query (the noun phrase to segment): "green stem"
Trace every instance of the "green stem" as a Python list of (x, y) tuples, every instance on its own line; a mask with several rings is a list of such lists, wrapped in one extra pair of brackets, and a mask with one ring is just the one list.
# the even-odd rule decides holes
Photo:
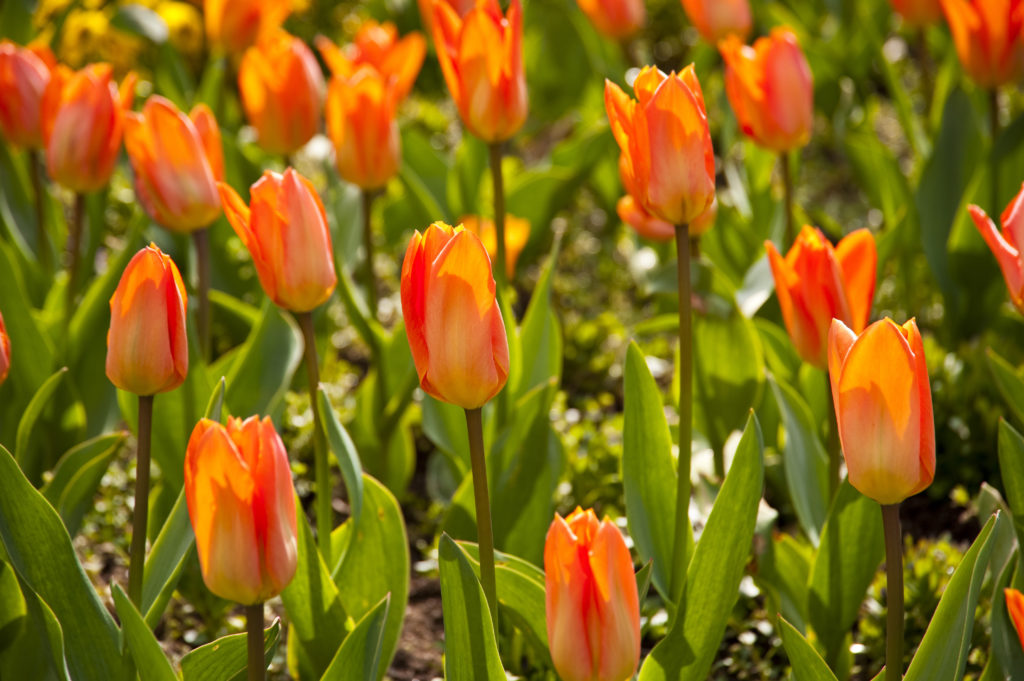
[(692, 425), (692, 337), (689, 235), (688, 224), (676, 225), (677, 277), (679, 300), (679, 344), (680, 374), (678, 408), (679, 413), (678, 468), (674, 534), (670, 582), (670, 592), (677, 606), (681, 597), (685, 574), (684, 562), (687, 542), (688, 512), (691, 490), (690, 480)]
[(1000, 175), (999, 160), (996, 153), (996, 146), (1000, 132), (999, 99), (999, 91), (997, 87), (993, 87), (989, 93), (990, 130), (992, 143), (990, 160), (991, 166), (991, 176), (990, 180), (991, 194), (991, 215), (1001, 215), (1002, 209), (1000, 202)]
[(787, 249), (792, 245), (795, 234), (794, 197), (794, 188), (789, 156), (788, 152), (780, 152), (779, 161), (781, 167), (784, 191), (785, 219), (786, 217), (784, 245)]
[(505, 227), (505, 200), (501, 162), (502, 158), (502, 143), (497, 142), (490, 145), (490, 167), (493, 184), (494, 219), (496, 238), (496, 265), (493, 269), (498, 290), (502, 292), (507, 283)]
[(378, 307), (374, 267), (374, 254), (372, 224), (372, 209), (375, 193), (369, 190), (362, 190), (363, 242), (365, 255), (364, 270), (365, 280), (364, 284), (371, 316), (376, 319), (378, 312)]
[(142, 595), (147, 536), (148, 514), (148, 501), (150, 485), (150, 464), (151, 428), (154, 396), (150, 395), (138, 397), (138, 441), (132, 535), (130, 547), (129, 578), (129, 599), (142, 611)]
[(834, 499), (841, 484), (840, 466), (841, 462), (841, 449), (834, 400), (829, 375), (826, 371), (825, 376), (826, 390), (829, 407), (829, 430), (828, 439), (829, 473), (830, 499)]
[(39, 151), (34, 149), (29, 152), (30, 166), (30, 174), (33, 187), (35, 207), (37, 222), (37, 245), (40, 263), (46, 271), (50, 271), (52, 266), (49, 238), (45, 220), (45, 191), (43, 162)]
[(902, 538), (899, 514), (899, 504), (881, 505), (885, 542), (887, 584), (886, 588), (887, 600), (886, 672), (885, 681), (900, 681), (902, 677), (902, 667), (904, 636), (904, 606), (902, 552)]
[(320, 553), (327, 564), (331, 566), (331, 540), (332, 522), (331, 489), (325, 436), (318, 405), (317, 390), (319, 383), (319, 372), (312, 312), (295, 313), (303, 333), (310, 401), (314, 417), (314, 470), (316, 490), (316, 523)]
[(198, 276), (198, 330), (201, 353), (204, 361), (209, 363), (211, 359), (211, 320), (209, 295), (211, 274), (210, 265), (209, 228), (203, 228), (192, 233), (195, 248)]
[(66, 264), (68, 275), (65, 299), (65, 329), (69, 328), (74, 309), (74, 304), (76, 296), (76, 283), (78, 276), (82, 232), (85, 212), (85, 194), (76, 192), (68, 229), (68, 234), (66, 258)]
[(245, 606), (245, 610), (247, 625), (248, 681), (264, 681), (266, 677), (266, 663), (264, 655), (264, 605), (263, 602)]
[(498, 619), (494, 557), (494, 549), (483, 436), (481, 408), (465, 410), (471, 455), (471, 462), (477, 523), (481, 582), (488, 604), (495, 632), (497, 632)]

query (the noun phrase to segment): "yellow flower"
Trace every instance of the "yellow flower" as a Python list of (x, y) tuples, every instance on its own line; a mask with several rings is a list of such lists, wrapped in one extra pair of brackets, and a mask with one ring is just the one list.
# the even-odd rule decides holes
[(163, 18), (168, 27), (170, 41), (180, 52), (189, 57), (198, 56), (202, 51), (204, 39), (204, 31), (202, 17), (198, 9), (193, 4), (174, 0), (159, 3), (156, 9), (157, 13)]

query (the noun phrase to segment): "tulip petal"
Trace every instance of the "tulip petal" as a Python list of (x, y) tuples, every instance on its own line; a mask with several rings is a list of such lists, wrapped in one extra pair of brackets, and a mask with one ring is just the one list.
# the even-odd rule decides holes
[(850, 349), (858, 336), (841, 320), (833, 319), (830, 328), (828, 340), (828, 368), (833, 401), (833, 405), (838, 405), (838, 391), (839, 379), (843, 364)]
[(869, 320), (874, 295), (877, 265), (877, 252), (874, 238), (869, 229), (859, 229), (849, 234), (840, 241), (835, 249), (835, 256), (842, 271), (847, 303), (848, 301), (852, 330), (856, 333), (862, 332)]
[(901, 327), (914, 358), (914, 367), (919, 394), (920, 416), (920, 480), (917, 486), (911, 490), (910, 495), (916, 494), (929, 486), (933, 480), (935, 469), (935, 454), (936, 448), (933, 409), (929, 379), (922, 338), (915, 320), (911, 319)]
[[(1009, 292), (1014, 303), (1020, 308), (1024, 309), (1024, 255), (999, 232), (984, 210), (975, 205), (969, 205), (968, 210), (977, 228), (996, 258), (1004, 277)], [(1016, 214), (1011, 212), (1011, 218), (1016, 218)]]

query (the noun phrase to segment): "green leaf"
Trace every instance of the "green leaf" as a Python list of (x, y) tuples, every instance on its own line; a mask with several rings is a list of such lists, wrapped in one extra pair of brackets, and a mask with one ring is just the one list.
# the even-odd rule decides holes
[(51, 609), (30, 588), (22, 579), (18, 578), (17, 583), (24, 597), (25, 615), (23, 628), (20, 635), (9, 648), (0, 653), (0, 678), (27, 679), (42, 681), (68, 681), (65, 659), (63, 636), (60, 625)]
[(60, 515), (70, 535), (76, 534), (87, 511), (92, 508), (96, 491), (111, 462), (124, 443), (126, 437), (126, 433), (116, 433), (97, 437), (82, 443), (69, 450), (57, 463), (52, 479), (42, 490), (43, 494)]
[(992, 656), (989, 664), (995, 664), (999, 670), (998, 678), (1004, 681), (1024, 681), (1024, 653), (1014, 624), (1009, 614), (1005, 598), (1004, 588), (1013, 586), (1012, 579), (1017, 567), (1016, 555), (1005, 566), (995, 580), (993, 588), (993, 601), (991, 615)]
[(536, 386), (548, 383), (554, 377), (556, 386), (560, 380), (563, 357), (562, 348), (563, 342), (558, 320), (550, 304), (552, 280), (560, 245), (556, 242), (549, 258), (535, 287), (519, 330), (519, 335), (522, 352), (523, 368), (519, 376), (518, 386), (514, 393), (517, 399)]
[(957, 681), (962, 678), (970, 648), (976, 608), (982, 583), (986, 573), (992, 546), (990, 541), (996, 522), (1006, 522), (1000, 514), (990, 518), (960, 563), (946, 587), (924, 636), (903, 681)]
[(795, 629), (785, 618), (779, 617), (779, 629), (786, 652), (793, 670), (794, 681), (836, 681), (835, 675), (813, 647), (796, 628)]
[(66, 367), (62, 367), (45, 381), (36, 392), (22, 416), (19, 422), (16, 439), (16, 458), (20, 467), (30, 479), (36, 479), (42, 474), (45, 461), (41, 458), (39, 452), (34, 452), (30, 447), (31, 437), (36, 428), (36, 424), (44, 410), (50, 405), (54, 393), (68, 371)]
[(377, 681), (381, 674), (380, 664), (386, 620), (389, 608), (390, 596), (386, 596), (359, 621), (353, 630), (346, 636), (332, 662), (320, 681)]
[(799, 540), (790, 534), (776, 533), (771, 539), (764, 552), (759, 555), (755, 579), (759, 587), (764, 591), (770, 602), (766, 606), (767, 610), (777, 612), (791, 622), (801, 632), (806, 632), (808, 584), (814, 549), (804, 540)]
[(480, 204), (481, 185), (486, 175), (489, 162), (489, 154), (487, 144), (470, 135), (464, 135), (455, 151), (455, 163), (454, 172), (447, 173), (446, 194), (448, 203), (457, 219), (467, 215), (478, 215), (486, 212)]
[(763, 448), (759, 425), (751, 412), (731, 465), (691, 559), (679, 612), (668, 634), (652, 651), (640, 670), (639, 681), (703, 681), (707, 677), (738, 594), (739, 585), (749, 558), (764, 479)]
[(1017, 535), (1019, 544), (1024, 547), (1024, 438), (1007, 422), (1001, 419), (999, 423), (998, 448), (999, 463), (1007, 502), (1012, 513), (1013, 522)]
[(25, 599), (21, 591), (17, 577), (11, 565), (0, 558), (0, 652), (8, 648), (11, 644), (24, 630), (25, 620), (27, 613)]
[(303, 355), (303, 343), (301, 333), (293, 319), (266, 298), (261, 309), (260, 318), (226, 372), (227, 387), (226, 402), (232, 414), (271, 414), (284, 396)]
[(447, 534), (443, 534), (439, 544), (439, 566), (445, 639), (445, 681), (506, 681), (506, 675), (502, 667), (495, 638), (493, 625), (483, 590), (465, 553)]
[(138, 611), (128, 598), (119, 585), (115, 583), (112, 587), (113, 599), (131, 657), (137, 669), (145, 670), (144, 676), (149, 681), (177, 681), (177, 677), (158, 642)]
[(629, 532), (643, 561), (653, 560), (652, 582), (665, 599), (670, 599), (671, 566), (673, 546), (677, 475), (672, 459), (672, 439), (665, 416), (659, 389), (647, 366), (642, 352), (635, 342), (628, 347), (625, 369), (622, 475)]
[(184, 488), (179, 493), (172, 509), (153, 544), (145, 563), (142, 599), (142, 606), (147, 624), (151, 629), (156, 627), (175, 588), (188, 556), (194, 544), (194, 535), (189, 516)]
[(226, 391), (226, 381), (224, 377), (221, 377), (214, 388), (204, 414), (205, 418), (218, 422), (222, 421), (222, 414)]
[[(184, 656), (181, 661), (181, 669), (183, 681), (244, 681), (247, 676), (247, 633), (228, 635), (195, 649)], [(270, 665), (280, 638), (280, 620), (276, 619), (264, 632), (264, 657), (266, 665)]]
[(996, 386), (1019, 425), (1024, 425), (1024, 377), (1007, 362), (992, 350), (988, 349), (986, 353), (987, 362)]
[(361, 463), (353, 442), (339, 420), (322, 385), (317, 388), (318, 403), (328, 444), (340, 467), (348, 494), (352, 517), (357, 525), (361, 516), (363, 501), (363, 481)]

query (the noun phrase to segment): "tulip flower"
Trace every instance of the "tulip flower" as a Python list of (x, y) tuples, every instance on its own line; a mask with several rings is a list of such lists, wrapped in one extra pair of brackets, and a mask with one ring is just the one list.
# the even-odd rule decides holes
[(577, 4), (600, 33), (613, 40), (622, 40), (630, 37), (643, 27), (646, 19), (646, 13), (644, 0), (577, 0)]
[(299, 313), (309, 312), (327, 300), (337, 284), (331, 240), (324, 207), (312, 184), (290, 167), (283, 175), (268, 170), (250, 189), (251, 201), (248, 207), (228, 184), (217, 183), (227, 219), (252, 256), (261, 285), (268, 296), (280, 307)]
[(792, 31), (786, 28), (775, 28), (770, 36), (758, 39), (752, 47), (744, 45), (739, 38), (732, 36), (719, 43), (719, 48), (726, 65), (726, 87), (728, 98), (742, 130), (760, 146), (780, 153), (805, 146), (810, 140), (813, 122), (813, 78), (808, 64)]
[(400, 137), (396, 117), (396, 108), (400, 94), (393, 77), (385, 77), (372, 67), (364, 66), (350, 76), (335, 75), (330, 82), (326, 107), (326, 122), (328, 134), (334, 145), (338, 170), (342, 178), (366, 190), (380, 189), (398, 172), (401, 159)]
[(939, 22), (943, 17), (943, 12), (941, 0), (890, 0), (893, 8), (910, 27), (922, 27)]
[(443, 2), (451, 7), (456, 14), (461, 17), (465, 16), (476, 4), (476, 0), (417, 0), (422, 21), (424, 26), (429, 34), (432, 34), (433, 18), (433, 6), (434, 2)]
[(353, 42), (344, 52), (324, 36), (318, 36), (314, 42), (334, 76), (350, 78), (364, 66), (369, 66), (379, 72), (385, 82), (394, 77), (398, 100), (404, 99), (410, 91), (422, 65), (426, 52), (426, 41), (420, 33), (414, 31), (399, 40), (396, 26), (389, 22), (381, 24), (371, 20), (363, 23)]
[(251, 416), (245, 420), (230, 418), (226, 427), (209, 419), (201, 419), (191, 434), (185, 456), (185, 492), (203, 578), (210, 591), (223, 598), (247, 605), (263, 602), (280, 593), (292, 580), (297, 566), (297, 527), (294, 489), (286, 450), (270, 419)]
[(681, 0), (686, 14), (705, 41), (715, 44), (729, 36), (735, 36), (742, 41), (749, 35), (752, 27), (752, 17), (748, 0)]
[(900, 326), (888, 318), (871, 325), (859, 336), (839, 319), (832, 322), (828, 343), (828, 365), (839, 434), (851, 484), (864, 495), (884, 505), (893, 505), (927, 488), (933, 479), (935, 467), (935, 437), (931, 394), (921, 335), (914, 319)]
[(6, 380), (11, 364), (11, 349), (10, 340), (6, 330), (2, 314), (0, 314), (0, 386)]
[(960, 62), (967, 73), (980, 87), (991, 89), (1019, 80), (1024, 74), (1024, 41), (1020, 38), (1024, 27), (1024, 2), (1020, 0), (940, 0), (953, 36)]
[(1003, 228), (1001, 234), (985, 211), (976, 205), (969, 205), (968, 210), (977, 228), (994, 254), (1001, 269), (1012, 301), (1017, 308), (1024, 315), (1024, 196), (1024, 186), (1021, 191), (1005, 209), (1000, 219)]
[(462, 17), (446, 0), (433, 0), (432, 29), (439, 62), (446, 82), (463, 122), (472, 134), (488, 143), (495, 143), (509, 139), (521, 128), (527, 116), (528, 100), (523, 64), (522, 37), (522, 9), (520, 0), (512, 0), (506, 16), (502, 15), (498, 0), (481, 0)]
[(633, 84), (638, 100), (633, 100), (611, 81), (606, 81), (605, 102), (613, 133), (621, 151), (620, 170), (627, 192), (649, 213), (673, 225), (687, 224), (699, 217), (713, 202), (715, 191), (714, 157), (701, 89), (692, 64), (679, 74), (664, 75), (654, 67), (644, 67)]
[(9, 143), (22, 148), (41, 148), (43, 144), (41, 124), (41, 105), (44, 92), (50, 79), (50, 73), (56, 62), (48, 48), (40, 46), (21, 48), (5, 40), (0, 43), (0, 92), (4, 93), (0, 101), (0, 132)]
[(547, 631), (551, 656), (558, 674), (565, 681), (627, 681), (637, 669), (640, 652), (640, 618), (638, 594), (630, 553), (620, 532), (610, 520), (598, 521), (594, 511), (578, 508), (564, 520), (557, 513), (547, 534), (544, 554)]
[(318, 64), (311, 50), (300, 40), (281, 30), (267, 36), (246, 51), (239, 66), (238, 83), (243, 106), (248, 122), (256, 129), (259, 143), (267, 151), (284, 155), (292, 154), (307, 143), (318, 130), (323, 103), (324, 80)]
[(842, 239), (835, 248), (816, 227), (805, 226), (784, 258), (771, 241), (765, 242), (779, 302), (786, 328), (800, 357), (821, 369), (828, 368), (828, 337), (833, 318), (839, 319), (857, 334), (863, 331), (869, 320), (875, 286), (877, 255), (874, 238), (868, 229), (856, 230)]
[[(506, 232), (505, 236), (507, 256), (506, 274), (509, 279), (513, 278), (517, 261), (529, 239), (531, 228), (528, 220), (512, 215), (506, 215)], [(459, 221), (465, 229), (478, 235), (488, 254), (493, 263), (497, 253), (497, 238), (495, 226), (493, 220), (476, 216), (465, 216)]]
[(281, 25), (291, 12), (292, 4), (291, 0), (204, 0), (203, 4), (207, 36), (210, 43), (231, 54), (239, 54), (262, 38), (275, 32)]
[(1010, 588), (1005, 588), (1004, 593), (1008, 612), (1018, 635), (1023, 650), (1024, 648), (1024, 593), (1018, 590)]

